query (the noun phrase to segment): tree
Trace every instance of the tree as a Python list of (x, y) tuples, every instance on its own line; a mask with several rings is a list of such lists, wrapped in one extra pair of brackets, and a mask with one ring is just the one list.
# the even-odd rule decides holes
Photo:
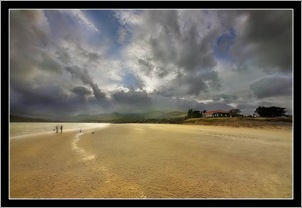
[(202, 117), (202, 113), (199, 111), (193, 111), (193, 109), (189, 109), (187, 115), (188, 118), (198, 118)]
[(193, 115), (192, 113), (193, 118), (198, 118), (202, 117), (202, 113), (199, 111), (193, 111)]
[(187, 115), (188, 118), (192, 118), (193, 116), (193, 109), (189, 109)]
[(241, 116), (240, 113), (241, 113), (240, 109), (231, 109), (229, 112), (230, 116), (232, 117)]
[(278, 117), (285, 116), (285, 112), (286, 112), (285, 108), (281, 107), (272, 106), (270, 107), (259, 106), (255, 111), (255, 113), (256, 113), (261, 117)]

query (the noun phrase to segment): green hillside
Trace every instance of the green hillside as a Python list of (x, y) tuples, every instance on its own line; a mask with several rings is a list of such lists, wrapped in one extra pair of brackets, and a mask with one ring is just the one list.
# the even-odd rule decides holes
[(10, 115), (10, 122), (54, 122), (54, 120), (46, 119), (39, 118), (35, 118), (20, 116), (14, 115)]
[(166, 122), (172, 119), (184, 119), (186, 115), (186, 113), (177, 111), (171, 112), (152, 111), (154, 112), (142, 113), (136, 113), (126, 114), (116, 113), (118, 112), (108, 114), (86, 115), (79, 115), (72, 118), (73, 121), (84, 122), (116, 122), (120, 123), (125, 122), (161, 122)]

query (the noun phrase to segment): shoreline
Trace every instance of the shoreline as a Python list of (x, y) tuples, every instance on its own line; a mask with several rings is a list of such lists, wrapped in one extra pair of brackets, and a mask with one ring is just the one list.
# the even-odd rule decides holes
[[(28, 133), (19, 135), (9, 136), (10, 139), (21, 139), (29, 137), (33, 137), (46, 135), (50, 136), (53, 135), (57, 135), (61, 134), (60, 129), (58, 133), (55, 132), (55, 130), (51, 131), (41, 132), (32, 133)], [(69, 129), (63, 129), (63, 133), (66, 133), (80, 131), (80, 130), (84, 131), (97, 128), (103, 128), (110, 125), (110, 123), (101, 123), (103, 124), (98, 127), (96, 126), (91, 127), (85, 126), (87, 127), (80, 127)], [(17, 123), (21, 123), (19, 122), (14, 122)], [(88, 123), (83, 123), (86, 124), (90, 124)], [(33, 122), (28, 122), (31, 123)], [(37, 123), (39, 123), (38, 121)], [(70, 124), (69, 122), (68, 124)]]
[[(206, 119), (202, 119), (196, 118), (198, 119), (190, 119), (186, 120), (182, 123), (173, 123), (141, 122), (99, 122), (101, 123), (95, 122), (92, 123), (88, 122), (60, 122), (63, 124), (85, 124), (102, 125), (106, 126), (112, 124), (118, 125), (123, 124), (127, 125), (128, 124), (147, 125), (152, 124), (159, 125), (157, 124), (163, 125), (167, 124), (172, 125), (180, 125), (207, 126), (230, 127), (234, 128), (269, 129), (293, 129), (293, 123), (291, 122), (265, 121), (267, 120), (252, 120), (252, 123), (248, 123), (244, 120), (238, 120), (235, 118), (233, 118), (237, 120), (231, 120), (232, 118), (225, 119), (216, 118), (212, 119), (210, 118)], [(11, 136), (11, 138), (23, 137), (27, 137), (34, 136), (39, 134), (43, 135), (44, 134), (48, 134), (55, 133), (53, 128), (52, 131), (32, 133), (20, 135)], [(80, 127), (76, 129), (70, 129), (64, 130), (64, 132), (75, 131), (82, 129), (82, 130), (92, 128), (99, 128), (97, 127)], [(47, 124), (48, 122), (11, 122), (9, 123), (17, 124), (21, 123), (26, 124), (36, 123), (39, 124)], [(49, 122), (50, 124), (55, 124), (57, 123)]]

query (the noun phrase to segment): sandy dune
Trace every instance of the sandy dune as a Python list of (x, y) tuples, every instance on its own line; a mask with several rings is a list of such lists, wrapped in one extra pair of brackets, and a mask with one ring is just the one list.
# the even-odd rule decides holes
[(292, 198), (292, 134), (291, 129), (262, 129), (209, 126), (146, 124), (112, 124), (108, 127), (103, 129), (80, 132), (72, 132), (10, 140), (10, 198), (16, 198)]

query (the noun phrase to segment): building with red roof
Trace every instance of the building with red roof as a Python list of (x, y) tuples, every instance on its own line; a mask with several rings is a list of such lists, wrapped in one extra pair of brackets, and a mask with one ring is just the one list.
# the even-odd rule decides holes
[(208, 111), (202, 114), (206, 117), (230, 117), (230, 113), (228, 111), (218, 110), (214, 110), (212, 111)]

